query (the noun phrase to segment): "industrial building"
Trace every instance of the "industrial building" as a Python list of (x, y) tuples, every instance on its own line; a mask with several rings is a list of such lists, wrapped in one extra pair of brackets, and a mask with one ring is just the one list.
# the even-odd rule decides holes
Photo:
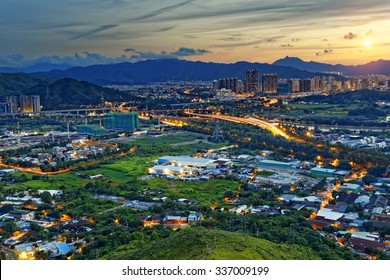
[(157, 161), (158, 165), (167, 165), (169, 164), (181, 167), (182, 167), (205, 168), (214, 162), (216, 161), (212, 159), (196, 158), (184, 156), (166, 156), (159, 158)]
[(311, 169), (311, 174), (316, 175), (328, 177), (331, 177), (335, 175), (336, 169), (331, 169), (316, 167)]
[(276, 169), (285, 168), (290, 168), (293, 164), (290, 162), (283, 162), (272, 160), (261, 160), (260, 162), (259, 160), (258, 166), (261, 168), (278, 168)]
[(106, 129), (121, 130), (135, 130), (139, 128), (139, 118), (138, 113), (109, 113), (104, 116), (103, 121), (103, 125)]
[(194, 170), (190, 168), (186, 168), (177, 166), (167, 165), (157, 165), (149, 169), (149, 171), (148, 173), (152, 175), (167, 175), (176, 176), (193, 175)]

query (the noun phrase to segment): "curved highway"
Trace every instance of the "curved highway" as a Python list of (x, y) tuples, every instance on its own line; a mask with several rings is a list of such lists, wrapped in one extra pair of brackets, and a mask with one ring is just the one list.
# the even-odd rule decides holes
[(274, 134), (274, 135), (281, 136), (287, 139), (291, 139), (291, 137), (282, 130), (274, 125), (262, 120), (254, 118), (239, 117), (222, 115), (205, 114), (201, 114), (185, 112), (186, 114), (191, 115), (203, 117), (207, 118), (211, 118), (223, 120), (232, 122), (239, 123), (247, 124), (255, 126), (268, 130)]

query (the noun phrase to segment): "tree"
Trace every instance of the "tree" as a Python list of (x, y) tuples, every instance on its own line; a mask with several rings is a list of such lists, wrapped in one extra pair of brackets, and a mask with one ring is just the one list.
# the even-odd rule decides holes
[(376, 177), (382, 177), (385, 172), (386, 170), (387, 169), (381, 166), (376, 166), (374, 167), (368, 168), (367, 170), (368, 174)]
[(229, 190), (230, 191), (226, 191), (224, 194), (225, 197), (232, 198), (234, 195), (233, 191)]
[(19, 229), (15, 222), (11, 221), (5, 221), (2, 226), (2, 236), (7, 236), (7, 237), (12, 235), (13, 233)]
[(326, 182), (326, 178), (323, 178), (321, 181), (314, 185), (312, 189), (313, 189), (314, 192), (319, 192), (324, 191), (327, 189), (325, 188)]
[(40, 195), (41, 200), (45, 203), (50, 204), (51, 204), (53, 199), (51, 194), (49, 193), (51, 192), (45, 191)]
[(340, 161), (338, 167), (338, 169), (347, 170), (351, 170), (351, 166), (348, 160), (344, 159), (343, 159), (341, 160)]
[(362, 180), (363, 180), (364, 184), (369, 185), (370, 183), (374, 183), (378, 181), (376, 177), (372, 175), (367, 175), (365, 176), (364, 176)]
[(368, 221), (370, 222), (365, 222), (364, 221), (363, 226), (368, 232), (372, 232), (374, 230), (374, 226), (373, 222), (372, 222)]

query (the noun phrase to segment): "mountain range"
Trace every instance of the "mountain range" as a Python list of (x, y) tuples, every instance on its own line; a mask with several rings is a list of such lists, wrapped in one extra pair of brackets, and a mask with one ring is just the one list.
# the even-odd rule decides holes
[(276, 66), (280, 66), (293, 67), (304, 71), (328, 73), (329, 72), (339, 72), (343, 75), (360, 75), (377, 74), (381, 74), (390, 75), (390, 60), (380, 60), (367, 63), (368, 64), (353, 66), (347, 66), (340, 64), (333, 65), (331, 64), (321, 63), (312, 61), (308, 62), (296, 57), (292, 57), (286, 56), (285, 58), (275, 61), (272, 65)]
[(352, 66), (347, 66), (340, 64), (335, 65), (311, 61), (307, 62), (299, 58), (286, 56), (285, 58), (277, 60), (273, 64), (261, 63), (238, 62), (233, 63), (198, 62), (175, 59), (166, 59), (150, 60), (135, 62), (127, 62), (115, 64), (93, 65), (85, 67), (74, 67), (64, 64), (51, 64), (49, 63), (33, 65), (27, 68), (18, 69), (14, 68), (0, 67), (0, 72), (15, 73), (20, 72), (27, 73), (31, 73), (37, 76), (49, 76), (59, 78), (69, 78), (86, 81), (101, 85), (116, 83), (144, 83), (170, 81), (213, 80), (228, 77), (236, 77), (244, 80), (245, 72), (249, 69), (258, 69), (260, 75), (264, 73), (277, 73), (279, 78), (309, 78), (320, 75), (332, 73), (337, 77), (336, 72), (345, 75), (390, 74), (390, 60), (379, 60), (362, 65)]
[(67, 77), (79, 80), (83, 80), (102, 85), (114, 83), (143, 83), (173, 81), (189, 81), (200, 80), (209, 81), (225, 77), (237, 77), (244, 80), (245, 72), (249, 69), (258, 69), (260, 75), (264, 73), (277, 73), (280, 78), (304, 78), (313, 77), (320, 74), (306, 71), (287, 66), (281, 66), (259, 63), (239, 62), (231, 64), (197, 62), (175, 59), (160, 59), (158, 60), (149, 60), (132, 63), (128, 62), (116, 64), (104, 65), (94, 65), (86, 67), (75, 67), (65, 70), (53, 70), (49, 72), (37, 73), (40, 75), (60, 77)]

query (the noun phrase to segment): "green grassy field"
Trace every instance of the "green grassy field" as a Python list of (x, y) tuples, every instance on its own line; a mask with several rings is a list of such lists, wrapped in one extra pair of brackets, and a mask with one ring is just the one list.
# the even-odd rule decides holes
[(324, 116), (329, 115), (346, 116), (348, 115), (348, 111), (353, 110), (359, 107), (359, 104), (340, 105), (330, 104), (329, 105), (325, 104), (317, 104), (319, 105), (313, 104), (289, 104), (285, 106), (291, 110), (283, 113), (285, 113), (289, 114), (287, 115), (296, 115), (309, 114), (322, 115)]
[(102, 174), (114, 181), (120, 182), (124, 182), (128, 181), (130, 177), (137, 177), (142, 176), (147, 174), (147, 168), (155, 165), (151, 161), (159, 157), (147, 157), (133, 156), (131, 157), (126, 157), (116, 160), (112, 163), (102, 164), (97, 168), (85, 171), (85, 173), (89, 175), (93, 175)]
[(42, 176), (38, 179), (32, 180), (32, 175), (28, 173), (18, 173), (18, 177), (23, 174), (29, 179), (25, 182), (19, 182), (14, 184), (15, 189), (19, 191), (26, 190), (27, 188), (44, 189), (58, 189), (62, 186), (69, 190), (79, 187), (84, 186), (88, 180), (83, 179), (77, 176), (72, 172), (56, 175), (51, 175), (44, 178)]
[(224, 193), (229, 190), (233, 191), (237, 191), (237, 189), (241, 184), (240, 182), (224, 180), (220, 179), (214, 179), (207, 181), (202, 181), (184, 182), (176, 180), (169, 180), (161, 178), (153, 178), (146, 181), (146, 187), (165, 190), (168, 195), (177, 199), (182, 198), (191, 199), (196, 201), (200, 203), (205, 206), (209, 207), (213, 204), (216, 204), (220, 206), (223, 204)]
[(203, 139), (203, 137), (201, 136), (197, 136), (191, 133), (181, 132), (170, 135), (166, 135), (155, 137), (146, 137), (142, 139), (142, 142), (146, 144), (162, 143), (163, 144), (171, 144), (190, 141), (197, 139)]

